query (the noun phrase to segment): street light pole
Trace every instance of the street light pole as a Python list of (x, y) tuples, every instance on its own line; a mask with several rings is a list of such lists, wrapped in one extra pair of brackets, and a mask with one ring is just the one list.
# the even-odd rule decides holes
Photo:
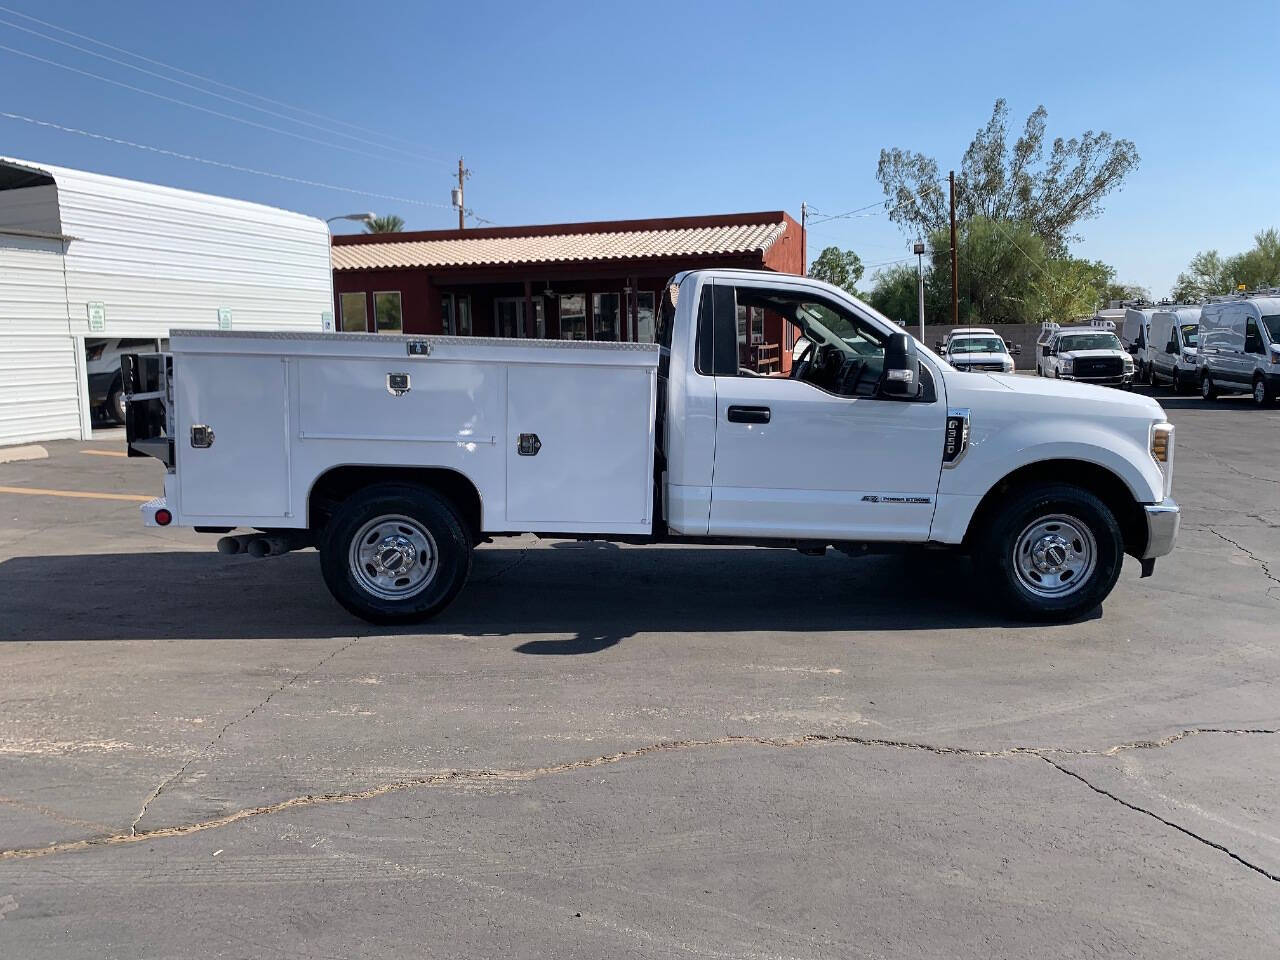
[(365, 213), (355, 213), (331, 217), (326, 219), (326, 224), (330, 224), (338, 220), (346, 220), (362, 222), (367, 224), (373, 222), (376, 218), (375, 214), (370, 211)]
[(924, 242), (916, 242), (913, 247), (913, 252), (918, 256), (918, 301), (920, 336), (920, 342), (924, 343), (925, 337), (924, 294), (922, 258), (925, 248)]

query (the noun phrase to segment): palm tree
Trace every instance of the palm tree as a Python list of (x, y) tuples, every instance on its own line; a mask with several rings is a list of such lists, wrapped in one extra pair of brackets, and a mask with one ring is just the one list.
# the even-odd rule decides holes
[(376, 234), (402, 232), (406, 223), (401, 217), (394, 215), (385, 215), (376, 217), (364, 225), (367, 233)]

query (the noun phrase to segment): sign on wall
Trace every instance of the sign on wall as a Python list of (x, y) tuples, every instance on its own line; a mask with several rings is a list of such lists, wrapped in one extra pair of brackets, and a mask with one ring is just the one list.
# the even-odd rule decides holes
[(90, 332), (100, 333), (105, 331), (106, 314), (105, 309), (105, 304), (102, 302), (90, 302), (86, 304), (87, 310), (88, 328)]
[(217, 312), (218, 318), (218, 330), (232, 330), (232, 312), (230, 308), (220, 307)]
[(334, 329), (334, 313), (330, 310), (326, 310), (321, 312), (322, 326), (323, 331), (328, 332), (332, 332)]

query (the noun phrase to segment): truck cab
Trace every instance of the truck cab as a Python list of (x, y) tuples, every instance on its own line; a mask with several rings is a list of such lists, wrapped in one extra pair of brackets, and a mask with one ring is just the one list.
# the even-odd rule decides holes
[(991, 329), (963, 328), (949, 334), (943, 346), (942, 355), (956, 370), (1009, 373), (1015, 372), (1015, 361), (1007, 343)]
[[(851, 554), (918, 549), (970, 554), (983, 570), (990, 593), (1017, 617), (1061, 621), (1097, 607), (1115, 585), (1125, 553), (1139, 559), (1144, 577), (1173, 546), (1180, 512), (1171, 498), (1175, 430), (1154, 400), (1086, 386), (991, 373), (961, 373), (870, 307), (828, 283), (762, 271), (698, 270), (671, 279), (657, 314), (657, 345), (350, 334), (273, 335), (174, 331), (171, 355), (126, 359), (130, 452), (166, 461), (165, 495), (142, 506), (143, 522), (224, 533), (219, 550), (265, 556), (316, 545), (326, 584), (344, 608), (374, 623), (414, 622), (441, 612), (464, 586), (476, 543), (518, 533), (637, 542), (731, 543)], [(811, 345), (788, 368), (765, 374), (743, 362), (736, 321), (743, 309), (760, 311)]]

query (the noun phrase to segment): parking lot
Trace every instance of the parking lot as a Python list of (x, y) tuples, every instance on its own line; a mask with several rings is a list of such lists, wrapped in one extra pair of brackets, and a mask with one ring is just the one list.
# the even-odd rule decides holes
[(965, 566), (914, 557), (849, 558), (741, 548), (641, 547), (519, 539), (481, 547), (470, 587), (437, 621), (415, 629), (375, 628), (349, 617), (325, 591), (313, 550), (265, 560), (217, 555), (213, 537), (139, 526), (137, 502), (160, 493), (160, 463), (122, 457), (122, 438), (48, 444), (49, 459), (0, 464), (0, 955), (8, 957), (877, 957), (1009, 956), (1276, 957), (1280, 938), (1280, 409), (1256, 411), (1245, 397), (1210, 402), (1156, 392), (1178, 429), (1174, 496), (1185, 508), (1179, 547), (1144, 581), (1132, 559), (1102, 611), (1074, 625), (1040, 627), (1008, 622), (984, 604), (983, 585)]

